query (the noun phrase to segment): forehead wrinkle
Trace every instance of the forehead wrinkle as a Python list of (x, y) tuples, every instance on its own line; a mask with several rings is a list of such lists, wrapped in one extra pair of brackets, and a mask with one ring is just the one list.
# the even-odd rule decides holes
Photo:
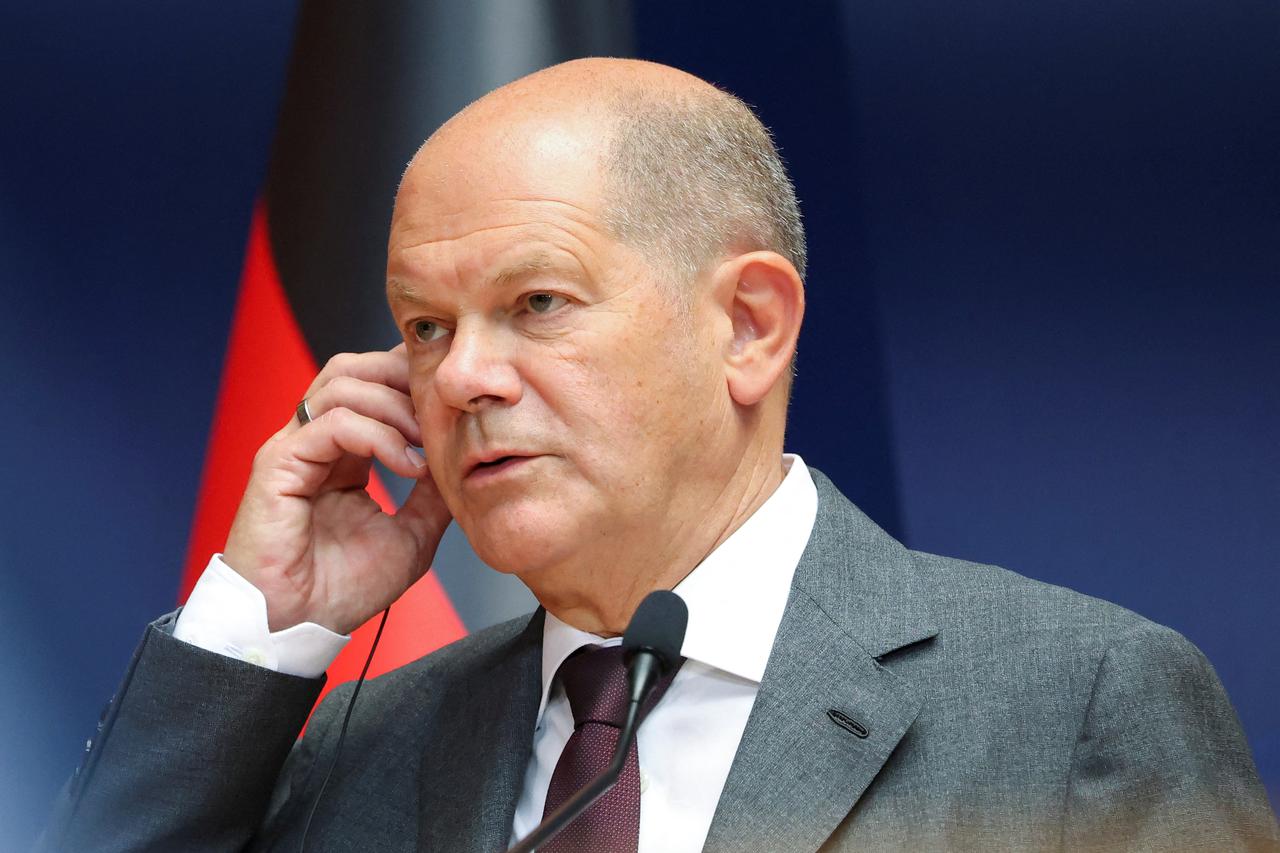
[[(561, 271), (578, 281), (591, 276), (591, 266), (583, 258), (591, 255), (589, 231), (585, 233), (567, 223), (541, 220), (478, 226), (455, 236), (415, 235), (420, 239), (390, 247), (388, 254), (388, 283), (400, 274), (411, 282), (419, 280), (428, 281), (439, 278), (442, 262), (448, 269), (448, 277), (459, 283), (474, 276), (498, 285), (507, 285), (517, 279), (548, 271)], [(479, 253), (472, 251), (471, 238), (503, 231), (526, 232), (492, 244), (485, 240), (479, 244)], [(503, 263), (503, 257), (528, 255), (501, 267), (496, 273), (489, 270)], [(412, 296), (410, 287), (401, 281), (395, 293)]]
[[(541, 224), (566, 230), (557, 220), (562, 219), (577, 225), (603, 231), (605, 227), (600, 217), (585, 207), (560, 199), (537, 196), (516, 196), (485, 202), (486, 207), (492, 205), (497, 209), (481, 211), (471, 208), (431, 215), (418, 215), (412, 210), (398, 209), (392, 223), (389, 250), (394, 251), (413, 248), (435, 242), (445, 242), (487, 231)], [(519, 209), (527, 205), (540, 205), (552, 207), (555, 214), (550, 218), (466, 227), (470, 220), (478, 216), (483, 219), (502, 219), (513, 209)], [(394, 239), (402, 233), (406, 239), (425, 229), (438, 230), (432, 237), (405, 244), (396, 243)]]

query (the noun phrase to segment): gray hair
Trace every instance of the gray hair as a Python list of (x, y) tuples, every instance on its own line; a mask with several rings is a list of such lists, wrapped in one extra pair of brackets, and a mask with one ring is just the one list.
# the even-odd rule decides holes
[(724, 91), (688, 94), (635, 91), (613, 103), (613, 134), (603, 160), (606, 195), (605, 224), (623, 241), (653, 253), (682, 281), (691, 282), (706, 265), (727, 252), (773, 250), (787, 258), (804, 278), (806, 262), (805, 236), (795, 191), (767, 128), (743, 101)]

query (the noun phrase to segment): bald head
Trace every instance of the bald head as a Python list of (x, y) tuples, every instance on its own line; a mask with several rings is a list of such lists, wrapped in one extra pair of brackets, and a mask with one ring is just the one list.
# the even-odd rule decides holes
[(805, 239), (794, 190), (768, 132), (744, 102), (698, 78), (668, 66), (638, 60), (593, 58), (563, 63), (526, 76), (477, 100), (439, 129), (415, 156), (415, 164), (445, 151), (476, 151), (478, 146), (497, 146), (508, 158), (546, 147), (577, 147), (585, 155), (580, 168), (594, 171), (602, 222), (620, 239), (643, 252), (683, 284), (720, 257), (758, 250), (772, 250), (789, 259), (803, 278), (806, 260)]

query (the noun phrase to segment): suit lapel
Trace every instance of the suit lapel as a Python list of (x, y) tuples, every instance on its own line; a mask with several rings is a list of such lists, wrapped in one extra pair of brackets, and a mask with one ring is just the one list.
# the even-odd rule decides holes
[(440, 736), (429, 739), (431, 751), (422, 757), (419, 850), (505, 850), (528, 762), (539, 702), (543, 611), (539, 608), (523, 632), (508, 645), (494, 652), (490, 661), (469, 667), (469, 676), (451, 687), (441, 706), (448, 710)]
[(798, 567), (784, 616), (756, 699), (709, 832), (704, 850), (812, 851), (818, 849), (851, 810), (919, 713), (922, 701), (911, 685), (877, 662), (877, 657), (936, 635), (909, 553), (850, 504), (820, 472), (812, 471), (820, 498), (815, 528)]

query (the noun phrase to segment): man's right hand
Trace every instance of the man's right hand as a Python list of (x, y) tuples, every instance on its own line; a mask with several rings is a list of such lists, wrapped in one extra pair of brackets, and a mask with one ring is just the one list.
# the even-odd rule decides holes
[[(224, 561), (264, 593), (272, 632), (310, 621), (345, 635), (391, 604), (427, 571), (451, 517), (418, 450), (422, 442), (409, 393), (407, 364), (403, 344), (389, 351), (338, 355), (328, 362), (305, 394), (312, 422), (304, 426), (294, 417), (256, 453), (251, 475), (224, 550)], [(395, 515), (386, 515), (366, 491), (373, 457), (395, 473), (418, 480), (409, 497)]]

